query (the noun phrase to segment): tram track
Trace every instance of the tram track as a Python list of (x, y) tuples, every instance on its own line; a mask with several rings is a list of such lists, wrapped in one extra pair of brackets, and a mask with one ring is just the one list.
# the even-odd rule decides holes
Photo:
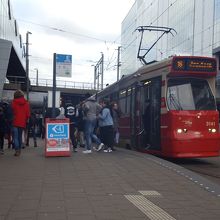
[(176, 160), (178, 159), (172, 160), (172, 162), (181, 166), (200, 175), (217, 184), (220, 185), (220, 158), (202, 158), (198, 159), (184, 159)]

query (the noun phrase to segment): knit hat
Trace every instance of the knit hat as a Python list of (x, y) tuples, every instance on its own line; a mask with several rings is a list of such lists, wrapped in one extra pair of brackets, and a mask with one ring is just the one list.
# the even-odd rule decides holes
[(14, 93), (14, 99), (22, 97), (24, 97), (24, 93), (20, 90), (16, 90)]

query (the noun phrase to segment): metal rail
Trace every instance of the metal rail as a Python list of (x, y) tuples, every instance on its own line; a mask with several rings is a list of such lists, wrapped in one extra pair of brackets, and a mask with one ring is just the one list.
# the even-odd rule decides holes
[[(60, 80), (56, 80), (56, 86), (60, 88), (68, 88), (81, 89), (85, 89), (94, 90), (94, 85), (93, 83), (83, 82), (66, 81)], [(29, 77), (31, 86), (35, 86), (52, 87), (53, 85), (53, 80), (51, 79), (38, 79), (38, 80), (35, 78), (30, 78)], [(11, 83), (20, 84), (25, 84), (25, 83), (25, 79), (24, 81), (24, 82), (20, 82), (15, 80), (16, 81), (10, 80), (10, 81), (6, 79), (5, 83), (7, 84)], [(26, 79), (24, 78), (26, 77), (20, 77), (22, 78)], [(98, 87), (101, 88), (101, 87), (102, 86)]]

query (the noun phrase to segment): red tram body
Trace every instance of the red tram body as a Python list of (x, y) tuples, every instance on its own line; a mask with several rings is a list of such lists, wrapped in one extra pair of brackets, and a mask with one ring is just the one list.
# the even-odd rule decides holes
[(97, 99), (107, 98), (118, 103), (122, 111), (122, 115), (119, 123), (120, 139), (120, 143), (130, 148), (134, 148), (140, 151), (168, 157), (179, 158), (208, 157), (215, 156), (219, 156), (220, 150), (219, 114), (216, 108), (215, 97), (215, 80), (217, 72), (216, 61), (214, 58), (204, 57), (182, 56), (175, 56), (168, 59), (145, 66), (134, 73), (124, 77), (119, 81), (113, 84), (97, 94)]

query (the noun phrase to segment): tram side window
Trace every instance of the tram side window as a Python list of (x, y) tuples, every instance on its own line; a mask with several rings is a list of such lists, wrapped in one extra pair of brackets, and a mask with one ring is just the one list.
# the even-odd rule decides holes
[(111, 96), (112, 97), (112, 101), (117, 101), (118, 99), (118, 92), (114, 92)]
[(130, 109), (131, 97), (131, 93), (132, 89), (130, 87), (127, 91), (127, 96), (126, 100), (127, 98), (126, 103), (127, 103), (126, 106), (126, 113), (129, 114), (130, 114)]
[(121, 92), (120, 90), (119, 97), (119, 105), (121, 109), (121, 112), (125, 114), (126, 112), (126, 90), (122, 90)]

